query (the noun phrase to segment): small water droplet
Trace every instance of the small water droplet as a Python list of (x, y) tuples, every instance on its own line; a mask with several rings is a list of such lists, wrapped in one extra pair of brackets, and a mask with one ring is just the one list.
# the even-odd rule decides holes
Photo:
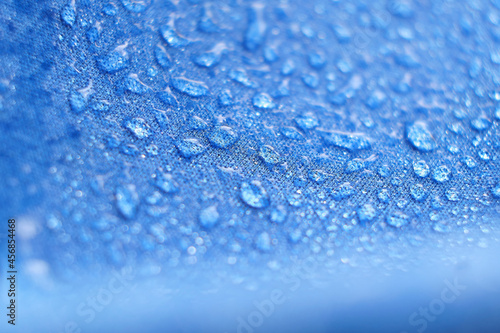
[(159, 173), (156, 178), (155, 182), (154, 183), (156, 187), (157, 187), (165, 193), (168, 194), (173, 194), (178, 192), (179, 190), (179, 186), (175, 180), (174, 180), (172, 175), (167, 173)]
[(210, 229), (214, 227), (218, 222), (219, 218), (219, 214), (215, 205), (214, 205), (204, 209), (200, 212), (199, 219), (199, 221), (203, 228)]
[(98, 58), (97, 57), (97, 62), (100, 69), (108, 73), (115, 73), (129, 66), (129, 61), (127, 53), (121, 53), (117, 51), (114, 51)]
[(259, 234), (255, 242), (256, 248), (263, 252), (267, 252), (271, 250), (271, 244), (272, 244), (270, 235), (266, 232), (263, 232)]
[(434, 139), (432, 135), (428, 129), (427, 130), (427, 125), (423, 122), (416, 122), (407, 126), (406, 130), (407, 132), (407, 137), (408, 141), (412, 144), (412, 146), (419, 150), (424, 152), (428, 152), (432, 151), (436, 148), (436, 144)]
[(238, 135), (236, 131), (232, 128), (228, 126), (216, 126), (213, 130), (208, 137), (209, 140), (212, 145), (217, 148), (228, 148), (232, 146), (238, 139)]
[(181, 48), (186, 46), (191, 43), (190, 42), (189, 40), (182, 36), (178, 34), (174, 27), (174, 21), (172, 18), (168, 25), (161, 26), (160, 31), (161, 35), (165, 42), (171, 47), (177, 48)]
[(204, 82), (197, 81), (191, 80), (181, 77), (172, 79), (172, 87), (181, 92), (187, 95), (194, 97), (198, 97), (207, 95), (209, 91), (207, 87)]
[(202, 154), (206, 149), (206, 145), (205, 147), (198, 139), (194, 138), (185, 138), (177, 140), (176, 145), (178, 149), (182, 156), (186, 158), (190, 158), (194, 156)]
[(416, 175), (420, 177), (424, 178), (428, 176), (430, 172), (430, 168), (427, 163), (423, 160), (416, 161), (418, 162), (413, 163), (413, 169)]
[(240, 194), (242, 200), (249, 206), (255, 208), (264, 208), (269, 206), (269, 196), (264, 188), (259, 181), (254, 180), (249, 183), (244, 181), (241, 185), (241, 189)]
[(372, 204), (365, 204), (357, 208), (357, 213), (359, 220), (361, 223), (365, 223), (369, 221), (371, 221), (375, 218), (377, 214), (377, 210), (376, 209)]
[(389, 225), (394, 227), (396, 228), (400, 228), (408, 224), (409, 222), (409, 216), (400, 211), (396, 211), (389, 213), (386, 217), (386, 221)]
[(331, 189), (331, 194), (332, 198), (338, 201), (349, 197), (355, 194), (356, 192), (355, 190), (349, 182), (347, 182), (342, 184), (336, 189)]
[(443, 183), (449, 180), (451, 176), (451, 172), (447, 166), (442, 165), (434, 169), (432, 176), (434, 180), (440, 183)]
[(287, 216), (287, 212), (285, 207), (281, 205), (272, 210), (270, 217), (271, 221), (275, 223), (280, 224), (284, 222)]
[(271, 97), (271, 96), (266, 93), (258, 93), (258, 94), (254, 96), (252, 100), (254, 107), (262, 109), (267, 109), (267, 110), (275, 108), (276, 106)]
[(75, 0), (71, 1), (65, 6), (63, 8), (61, 15), (62, 20), (69, 26), (72, 27), (74, 24), (76, 20), (76, 15)]
[(126, 219), (131, 219), (135, 218), (138, 209), (139, 201), (139, 197), (137, 193), (134, 185), (128, 184), (129, 185), (121, 186), (117, 187), (116, 192), (116, 204), (119, 211)]
[(294, 120), (298, 127), (305, 131), (313, 129), (319, 126), (319, 122), (315, 115), (312, 113), (306, 113), (306, 114), (296, 117)]
[(151, 133), (150, 127), (143, 118), (132, 118), (127, 120), (124, 123), (126, 128), (139, 139), (143, 139), (149, 137)]
[(267, 164), (270, 165), (275, 165), (281, 162), (281, 158), (279, 154), (273, 147), (268, 145), (263, 145), (259, 150), (258, 156)]
[(371, 144), (369, 138), (365, 134), (359, 133), (352, 133), (338, 132), (334, 131), (330, 132), (322, 131), (320, 133), (325, 143), (328, 145), (346, 149), (352, 151), (371, 149)]

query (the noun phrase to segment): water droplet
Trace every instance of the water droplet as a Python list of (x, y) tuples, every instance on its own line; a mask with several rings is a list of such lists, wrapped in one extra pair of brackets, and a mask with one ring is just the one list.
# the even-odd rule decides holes
[(172, 65), (172, 61), (165, 48), (161, 45), (157, 45), (155, 48), (155, 56), (158, 63), (161, 67), (166, 68), (170, 68)]
[(316, 89), (319, 85), (319, 78), (317, 74), (313, 73), (308, 73), (310, 74), (306, 74), (302, 75), (302, 80), (306, 86), (310, 87), (308, 88)]
[(428, 194), (427, 190), (426, 190), (422, 184), (413, 184), (410, 188), (410, 192), (412, 196), (415, 200), (419, 202), (424, 201)]
[(482, 148), (477, 151), (478, 155), (481, 160), (486, 161), (490, 160), (490, 155), (487, 148)]
[(197, 155), (201, 154), (206, 150), (206, 146), (203, 145), (198, 139), (194, 138), (184, 138), (177, 141), (176, 144), (177, 147), (182, 156), (186, 158), (190, 158)]
[(219, 148), (229, 148), (238, 140), (238, 136), (237, 132), (228, 126), (216, 126), (210, 134), (208, 138), (210, 142), (214, 147)]
[(280, 130), (281, 134), (282, 134), (286, 137), (293, 140), (304, 140), (304, 136), (298, 130), (293, 127), (282, 127)]
[(256, 50), (263, 42), (265, 37), (266, 30), (266, 26), (263, 18), (263, 14), (264, 4), (256, 4), (248, 8), (247, 16), (248, 20), (248, 24), (247, 28), (245, 32), (244, 41), (244, 45), (247, 50), (252, 51)]
[(372, 204), (365, 204), (359, 207), (358, 206), (357, 213), (358, 217), (361, 223), (365, 223), (366, 222), (371, 221), (375, 218), (377, 214), (377, 210), (375, 208)]
[(434, 169), (432, 176), (434, 180), (440, 183), (441, 183), (445, 182), (449, 180), (451, 175), (451, 172), (448, 167), (447, 167), (443, 165)]
[(219, 102), (221, 106), (228, 106), (234, 104), (233, 97), (231, 93), (231, 91), (226, 89), (221, 92), (219, 96)]
[(154, 182), (155, 186), (156, 186), (165, 193), (168, 194), (173, 194), (178, 192), (179, 190), (179, 186), (171, 174), (163, 173), (158, 173), (158, 174)]
[(471, 122), (471, 126), (477, 131), (483, 131), (489, 128), (491, 124), (491, 121), (488, 119), (484, 117), (480, 117), (473, 119)]
[(149, 137), (151, 133), (150, 126), (146, 123), (144, 119), (140, 118), (133, 118), (126, 120), (124, 124), (127, 129), (139, 139), (141, 139)]
[(447, 233), (451, 231), (451, 227), (445, 222), (439, 221), (433, 225), (433, 230), (437, 232), (443, 233)]
[(279, 58), (275, 49), (269, 46), (266, 46), (264, 49), (264, 58), (266, 62), (271, 63), (276, 62)]
[(141, 13), (145, 11), (148, 5), (149, 0), (120, 0), (125, 8), (129, 11), (132, 12), (137, 13)]
[(494, 197), (498, 199), (500, 199), (500, 184), (497, 185), (491, 189), (491, 192), (493, 196)]
[(174, 21), (175, 20), (171, 19), (168, 25), (165, 25), (160, 28), (160, 32), (162, 37), (167, 44), (171, 47), (177, 48), (181, 48), (186, 46), (191, 43), (190, 42), (189, 40), (182, 36), (178, 34), (174, 27)]
[(417, 149), (424, 152), (428, 152), (432, 151), (436, 148), (436, 144), (432, 135), (424, 122), (416, 122), (407, 126), (406, 131), (407, 129), (407, 138), (410, 143)]
[(307, 113), (304, 115), (299, 116), (294, 119), (294, 120), (298, 127), (305, 131), (313, 129), (319, 126), (319, 122), (317, 118), (315, 117), (313, 113)]
[(204, 82), (190, 80), (185, 78), (180, 77), (172, 79), (172, 86), (178, 91), (193, 97), (198, 97), (207, 95), (209, 91), (207, 87)]
[(279, 154), (273, 147), (268, 145), (263, 145), (259, 150), (258, 156), (267, 164), (270, 165), (275, 165), (281, 162), (281, 158)]
[(249, 206), (255, 208), (264, 208), (269, 206), (269, 196), (264, 188), (259, 181), (254, 180), (249, 183), (244, 181), (241, 185), (241, 193), (240, 191), (241, 199)]
[(214, 227), (217, 223), (219, 219), (219, 214), (215, 205), (214, 205), (204, 209), (200, 212), (199, 219), (199, 221), (203, 228), (210, 229)]
[(346, 27), (341, 25), (334, 24), (333, 26), (332, 24), (332, 28), (339, 43), (344, 44), (349, 43), (351, 39), (352, 34), (349, 28)]
[(475, 160), (470, 156), (465, 156), (463, 162), (464, 160), (465, 165), (470, 169), (471, 169), (475, 168), (477, 164)]
[(63, 9), (61, 13), (61, 17), (64, 22), (71, 27), (73, 26), (76, 20), (76, 16), (75, 1), (73, 0), (74, 1), (70, 1), (67, 5), (63, 7)]
[(346, 149), (352, 151), (356, 151), (360, 150), (371, 149), (371, 144), (369, 138), (365, 134), (359, 133), (352, 133), (338, 132), (334, 131), (330, 132), (322, 131), (320, 133), (325, 143), (328, 145)]
[(97, 58), (97, 62), (100, 69), (106, 72), (111, 73), (115, 73), (129, 66), (129, 61), (127, 53), (121, 53), (117, 51), (114, 51), (110, 53), (101, 57)]
[(193, 129), (194, 130), (206, 130), (208, 127), (208, 125), (206, 121), (201, 118), (197, 116), (192, 116), (189, 121), (189, 128)]
[(70, 97), (70, 104), (72, 111), (78, 114), (79, 113), (83, 112), (87, 106), (87, 100), (84, 95), (77, 91), (72, 91)]
[(111, 3), (107, 3), (109, 4), (104, 5), (103, 9), (103, 13), (109, 16), (115, 16), (117, 12), (117, 9), (115, 5)]
[(281, 205), (280, 205), (274, 209), (273, 210), (271, 213), (270, 218), (272, 222), (279, 224), (283, 223), (286, 219), (287, 215), (287, 212), (285, 207)]
[(281, 74), (287, 76), (293, 74), (293, 71), (294, 73), (296, 67), (294, 62), (290, 59), (288, 59), (284, 61), (281, 69)]
[(272, 109), (276, 107), (276, 106), (271, 97), (271, 96), (266, 93), (259, 93), (253, 97), (253, 103), (254, 107), (262, 109)]
[(303, 197), (301, 193), (291, 193), (291, 194), (287, 196), (287, 200), (291, 206), (296, 207), (301, 207), (303, 203)]
[(355, 190), (349, 182), (347, 182), (342, 184), (336, 189), (331, 189), (331, 194), (332, 198), (338, 201), (349, 197), (355, 194), (356, 192)]
[(414, 11), (411, 0), (390, 0), (387, 4), (387, 10), (393, 15), (400, 18), (407, 19), (413, 17), (414, 13)]
[(363, 159), (355, 159), (348, 161), (348, 162), (344, 171), (347, 174), (356, 172), (361, 170), (365, 168), (365, 163)]
[(383, 92), (379, 90), (375, 90), (365, 102), (365, 105), (369, 107), (370, 109), (374, 110), (382, 106), (386, 100), (387, 99), (387, 95)]
[(129, 184), (130, 185), (121, 186), (117, 187), (116, 192), (116, 204), (119, 211), (126, 219), (131, 219), (135, 218), (138, 209), (139, 201), (139, 197), (135, 189), (135, 185)]
[(430, 172), (430, 168), (426, 162), (422, 160), (416, 161), (418, 162), (413, 163), (413, 169), (416, 175), (420, 177), (424, 178), (428, 176)]
[(400, 228), (408, 224), (409, 220), (409, 216), (400, 211), (395, 211), (391, 213), (389, 213), (386, 217), (386, 221), (389, 225), (394, 227), (396, 228)]
[(308, 56), (308, 61), (311, 67), (315, 68), (316, 69), (320, 69), (324, 67), (326, 63), (326, 59), (325, 55), (321, 52), (310, 52)]
[(255, 244), (257, 248), (258, 249), (263, 252), (267, 252), (271, 250), (271, 239), (270, 235), (267, 232), (263, 232), (259, 234), (256, 240)]
[(231, 69), (229, 73), (229, 77), (233, 80), (243, 85), (244, 86), (251, 88), (256, 88), (260, 85), (252, 81), (251, 81), (246, 72), (242, 69)]

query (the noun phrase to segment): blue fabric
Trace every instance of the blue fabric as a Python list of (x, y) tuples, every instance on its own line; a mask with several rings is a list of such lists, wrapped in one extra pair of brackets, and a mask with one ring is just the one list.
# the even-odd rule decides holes
[[(27, 269), (35, 262), (49, 269), (44, 278), (70, 284), (89, 275), (96, 276), (131, 266), (144, 278), (173, 274), (169, 281), (182, 280), (188, 274), (202, 274), (209, 266), (223, 275), (234, 269), (240, 276), (271, 275), (274, 267), (289, 268), (297, 257), (335, 264), (371, 253), (392, 257), (395, 248), (449, 241), (449, 234), (485, 233), (471, 241), (473, 247), (486, 247), (498, 225), (500, 208), (499, 150), (500, 146), (500, 5), (499, 1), (339, 1), (147, 1), (25, 1), (5, 0), (0, 3), (0, 196), (2, 220), (14, 217), (24, 222), (19, 233), (27, 249), (20, 259)], [(219, 287), (228, 283), (214, 279), (209, 281)]]

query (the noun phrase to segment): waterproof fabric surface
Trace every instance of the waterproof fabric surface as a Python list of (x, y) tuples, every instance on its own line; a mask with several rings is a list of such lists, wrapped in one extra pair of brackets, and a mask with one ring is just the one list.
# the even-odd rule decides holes
[(393, 263), (422, 246), (437, 242), (444, 248), (466, 243), (473, 248), (486, 248), (495, 242), (500, 209), (500, 106), (500, 1), (493, 1), (209, 1), (92, 1), (0, 1), (0, 198), (2, 219), (15, 217), (24, 221), (18, 233), (24, 243), (22, 260), (32, 279), (70, 282), (87, 275), (94, 276), (132, 266), (145, 278), (167, 274), (172, 282), (212, 268), (216, 277), (204, 281), (209, 285), (241, 284), (251, 290), (255, 280), (286, 269), (299, 257), (322, 263), (321, 267), (354, 266), (369, 254), (389, 270), (414, 262)]

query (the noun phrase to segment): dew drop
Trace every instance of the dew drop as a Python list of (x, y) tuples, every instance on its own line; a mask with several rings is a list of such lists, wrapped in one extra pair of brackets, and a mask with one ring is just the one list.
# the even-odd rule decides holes
[(365, 223), (366, 222), (371, 221), (375, 218), (377, 214), (377, 210), (375, 208), (372, 204), (365, 204), (359, 207), (358, 206), (357, 213), (358, 217), (361, 223)]
[(61, 13), (61, 17), (64, 22), (69, 26), (72, 27), (74, 24), (76, 20), (76, 16), (75, 1), (73, 0), (63, 7), (63, 9)]
[(386, 217), (386, 221), (389, 225), (394, 227), (396, 228), (400, 228), (408, 224), (409, 220), (409, 216), (400, 211), (394, 211), (396, 212), (389, 213)]
[(259, 156), (264, 162), (265, 163), (269, 165), (275, 165), (281, 162), (281, 158), (279, 154), (273, 147), (268, 145), (263, 145), (259, 150), (258, 154)]
[(126, 53), (121, 53), (117, 51), (114, 51), (110, 53), (101, 57), (97, 58), (97, 62), (100, 69), (108, 73), (115, 73), (129, 66), (129, 61), (128, 57)]
[(313, 113), (306, 113), (306, 114), (296, 117), (294, 120), (298, 127), (305, 131), (313, 129), (319, 126), (319, 122), (317, 118), (315, 117)]
[(209, 229), (213, 228), (218, 222), (219, 218), (219, 214), (215, 205), (214, 205), (204, 209), (200, 212), (199, 219), (199, 221), (202, 227)]
[(176, 145), (178, 149), (182, 156), (186, 158), (190, 158), (194, 156), (202, 154), (206, 149), (206, 145), (205, 147), (198, 139), (194, 138), (182, 138), (184, 139), (179, 139), (176, 143)]
[(407, 126), (406, 130), (407, 134), (407, 138), (410, 143), (417, 149), (424, 152), (428, 152), (432, 151), (436, 148), (436, 144), (432, 135), (427, 128), (426, 124), (423, 122), (416, 122)]
[(269, 252), (271, 249), (271, 239), (270, 235), (266, 232), (263, 232), (259, 234), (255, 242), (255, 246), (258, 247), (256, 248), (263, 252)]
[(172, 87), (179, 91), (179, 92), (183, 93), (192, 97), (198, 97), (207, 95), (209, 91), (207, 87), (204, 82), (190, 80), (185, 78), (180, 77), (172, 79)]
[(269, 196), (264, 188), (259, 181), (254, 180), (249, 183), (244, 181), (241, 185), (241, 189), (240, 194), (242, 200), (249, 206), (255, 208), (264, 208), (269, 206)]
[(364, 150), (371, 149), (371, 144), (369, 139), (366, 135), (359, 133), (354, 133), (336, 132), (334, 131), (330, 132), (323, 131), (321, 134), (323, 139), (326, 144), (337, 147), (346, 149), (352, 151)]
[(126, 128), (139, 139), (143, 139), (149, 137), (151, 133), (151, 131), (150, 127), (143, 118), (132, 118), (127, 120), (124, 123)]
[(260, 93), (256, 95), (255, 95), (252, 100), (254, 107), (261, 109), (267, 109), (267, 110), (275, 108), (276, 106), (271, 97), (271, 96), (266, 93)]
[(209, 140), (212, 145), (217, 148), (228, 148), (232, 146), (238, 139), (238, 135), (236, 131), (232, 128), (228, 126), (216, 126), (213, 130), (208, 137)]
[(139, 201), (139, 197), (137, 193), (134, 185), (128, 184), (129, 185), (121, 186), (117, 187), (116, 192), (116, 204), (119, 211), (125, 219), (131, 219), (135, 218), (138, 209)]
[(413, 169), (416, 175), (420, 177), (424, 178), (428, 176), (430, 172), (430, 168), (426, 162), (422, 160), (420, 160), (418, 161), (413, 163)]
[(447, 167), (443, 165), (434, 169), (432, 176), (434, 180), (440, 183), (443, 183), (449, 180), (451, 175), (451, 172), (448, 167)]
[(156, 187), (157, 187), (165, 193), (168, 194), (173, 194), (178, 192), (179, 190), (179, 186), (171, 174), (163, 173), (159, 173), (156, 178), (154, 183)]

